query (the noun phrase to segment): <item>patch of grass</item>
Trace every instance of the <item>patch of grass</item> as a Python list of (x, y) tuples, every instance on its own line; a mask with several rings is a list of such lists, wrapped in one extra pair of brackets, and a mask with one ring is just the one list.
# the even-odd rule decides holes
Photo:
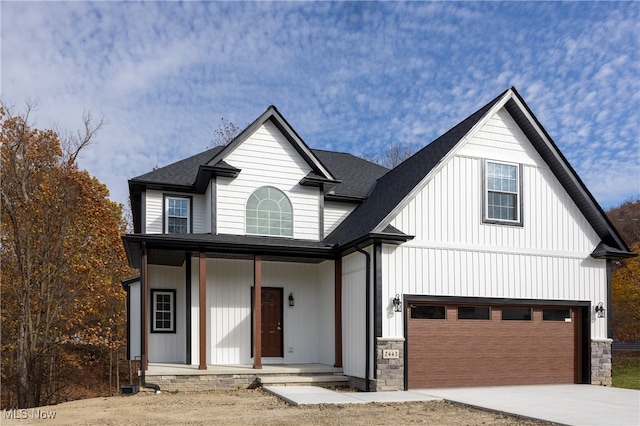
[(613, 353), (612, 362), (613, 363), (612, 380), (613, 386), (623, 388), (636, 389), (640, 390), (640, 352), (623, 352), (617, 351)]

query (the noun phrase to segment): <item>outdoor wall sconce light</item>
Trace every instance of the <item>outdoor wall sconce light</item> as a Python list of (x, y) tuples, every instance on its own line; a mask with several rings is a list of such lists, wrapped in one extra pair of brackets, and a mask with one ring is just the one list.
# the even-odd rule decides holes
[(288, 298), (290, 308), (291, 307), (293, 307), (295, 303), (295, 301), (292, 293), (291, 292)]
[(401, 312), (402, 310), (401, 305), (402, 307), (402, 303), (400, 299), (399, 294), (396, 294), (395, 298), (392, 301), (394, 307), (394, 311), (397, 312)]
[(604, 318), (605, 316), (605, 309), (602, 302), (601, 302), (593, 308), (598, 318)]

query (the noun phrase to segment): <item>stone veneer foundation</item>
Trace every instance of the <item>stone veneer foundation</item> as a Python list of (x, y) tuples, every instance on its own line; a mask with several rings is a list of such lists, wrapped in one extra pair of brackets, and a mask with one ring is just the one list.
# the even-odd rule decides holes
[[(404, 347), (405, 339), (401, 337), (391, 338), (379, 338), (377, 340), (376, 360), (377, 358), (376, 380), (372, 382), (372, 391), (393, 391), (404, 390)], [(397, 351), (398, 357), (384, 358), (384, 350)]]
[(591, 339), (591, 384), (597, 385), (610, 386), (612, 385), (612, 353), (611, 349), (612, 343), (612, 339)]

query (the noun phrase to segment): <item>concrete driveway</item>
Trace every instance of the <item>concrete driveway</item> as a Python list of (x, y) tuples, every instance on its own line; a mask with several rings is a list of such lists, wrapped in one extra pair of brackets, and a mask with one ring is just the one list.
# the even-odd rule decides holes
[(636, 426), (640, 425), (640, 391), (591, 385), (534, 385), (530, 386), (514, 386), (412, 390), (413, 393), (419, 393), (482, 408), (568, 425), (613, 425)]

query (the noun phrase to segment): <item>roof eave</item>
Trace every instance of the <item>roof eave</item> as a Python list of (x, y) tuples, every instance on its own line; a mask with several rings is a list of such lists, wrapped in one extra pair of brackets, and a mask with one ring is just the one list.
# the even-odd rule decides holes
[(633, 258), (639, 255), (633, 252), (629, 251), (622, 250), (611, 247), (601, 241), (596, 248), (591, 254), (591, 257), (598, 259), (608, 259), (612, 260)]

